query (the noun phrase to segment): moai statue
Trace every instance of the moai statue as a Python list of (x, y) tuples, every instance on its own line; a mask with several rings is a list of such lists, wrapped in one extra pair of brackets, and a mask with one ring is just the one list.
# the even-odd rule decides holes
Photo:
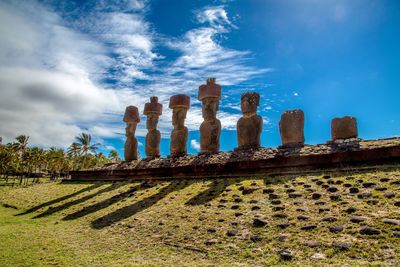
[(198, 93), (198, 100), (202, 101), (202, 114), (204, 121), (200, 127), (200, 153), (217, 153), (219, 150), (219, 141), (221, 129), (221, 122), (216, 118), (216, 114), (218, 110), (219, 106), (219, 101), (221, 98), (221, 86), (215, 83), (215, 78), (207, 78), (207, 85), (200, 85)]
[(140, 118), (138, 110), (138, 108), (134, 106), (127, 106), (126, 109), (125, 114), (123, 120), (127, 125), (125, 129), (126, 131), (126, 140), (124, 148), (124, 153), (125, 161), (130, 161), (137, 160), (138, 158), (138, 150), (137, 152), (138, 143), (135, 134), (137, 123), (141, 122), (140, 121)]
[(355, 117), (347, 116), (340, 118), (334, 118), (331, 123), (331, 133), (332, 141), (334, 141), (340, 139), (344, 139), (357, 138), (358, 134), (357, 126), (357, 122)]
[(160, 156), (160, 147), (161, 136), (160, 132), (157, 128), (159, 117), (162, 113), (162, 104), (158, 103), (158, 97), (154, 96), (150, 98), (150, 103), (146, 103), (144, 109), (144, 113), (147, 117), (146, 126), (148, 130), (146, 137), (146, 145), (145, 149), (147, 158), (152, 159)]
[(288, 110), (290, 111), (285, 111), (282, 115), (280, 120), (279, 125), (280, 134), (282, 142), (282, 147), (302, 147), (304, 144), (304, 112), (301, 110)]
[(237, 128), (238, 148), (239, 150), (244, 149), (256, 149), (260, 147), (260, 139), (262, 128), (263, 121), (261, 116), (256, 114), (259, 103), (259, 94), (254, 92), (248, 92), (241, 95), (241, 108), (243, 115), (239, 120), (237, 124)]
[(186, 146), (188, 137), (188, 129), (184, 125), (184, 121), (186, 117), (187, 111), (190, 107), (190, 97), (185, 95), (175, 95), (170, 98), (169, 108), (173, 109), (173, 113), (172, 122), (174, 128), (171, 134), (170, 153), (172, 157), (178, 156), (186, 154), (187, 150)]

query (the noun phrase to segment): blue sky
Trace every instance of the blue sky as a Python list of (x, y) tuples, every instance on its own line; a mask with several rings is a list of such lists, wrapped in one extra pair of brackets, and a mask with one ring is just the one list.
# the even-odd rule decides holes
[[(198, 86), (209, 77), (215, 77), (223, 87), (223, 95), (218, 116), (222, 123), (221, 150), (231, 150), (237, 146), (235, 126), (240, 116), (240, 95), (247, 91), (255, 91), (261, 94), (259, 113), (264, 119), (262, 146), (273, 147), (280, 144), (278, 124), (281, 113), (286, 110), (299, 108), (304, 110), (306, 144), (325, 143), (330, 137), (330, 122), (333, 117), (348, 115), (357, 116), (360, 137), (366, 139), (400, 136), (400, 86), (400, 5), (399, 1), (369, 0), (307, 0), (191, 1), (145, 1), (135, 0), (115, 1), (48, 1), (1, 1), (0, 6), (0, 134), (6, 143), (22, 132), (30, 136), (31, 144), (47, 147), (52, 146), (67, 147), (80, 132), (89, 132), (105, 153), (115, 147), (121, 154), (124, 141), (124, 125), (121, 119), (126, 105), (137, 105), (141, 111), (151, 95), (157, 95), (165, 108), (159, 124), (162, 135), (161, 151), (164, 156), (169, 154), (169, 136), (171, 129), (171, 112), (168, 108), (168, 99), (172, 94), (185, 93), (193, 98), (186, 122), (189, 129), (188, 153), (197, 153), (199, 137), (198, 128), (202, 121), (200, 104), (196, 99)], [(143, 115), (137, 131), (140, 154), (144, 157), (145, 118)]]

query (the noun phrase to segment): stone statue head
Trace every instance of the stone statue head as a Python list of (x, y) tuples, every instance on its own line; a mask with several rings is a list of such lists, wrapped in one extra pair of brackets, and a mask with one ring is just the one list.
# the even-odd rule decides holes
[(172, 123), (174, 127), (179, 128), (183, 128), (184, 126), (184, 121), (186, 117), (187, 111), (187, 109), (183, 107), (179, 107), (173, 109)]
[(259, 94), (254, 92), (248, 92), (241, 95), (241, 109), (244, 116), (251, 116), (257, 113), (257, 107), (259, 104)]
[(219, 102), (218, 98), (212, 97), (207, 97), (202, 100), (202, 115), (205, 121), (210, 120), (216, 119), (216, 114), (218, 110), (219, 106)]

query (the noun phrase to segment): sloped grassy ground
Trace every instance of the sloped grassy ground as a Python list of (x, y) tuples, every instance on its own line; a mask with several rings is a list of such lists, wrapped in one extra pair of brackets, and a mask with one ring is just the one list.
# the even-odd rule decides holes
[(328, 175), (250, 179), (192, 180), (155, 183), (49, 183), (20, 188), (2, 187), (0, 193), (0, 266), (241, 266), (287, 265), (316, 266), (337, 265), (362, 266), (371, 265), (400, 266), (400, 170), (365, 173), (354, 173), (338, 176)]

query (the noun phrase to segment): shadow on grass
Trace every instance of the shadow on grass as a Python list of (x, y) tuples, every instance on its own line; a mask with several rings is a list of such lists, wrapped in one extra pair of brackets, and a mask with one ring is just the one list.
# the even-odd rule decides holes
[(132, 216), (139, 212), (149, 208), (165, 197), (171, 192), (180, 190), (190, 185), (192, 183), (188, 181), (172, 181), (169, 185), (164, 187), (156, 194), (146, 198), (133, 204), (119, 209), (104, 216), (97, 219), (91, 223), (92, 227), (96, 229), (101, 229), (108, 226), (127, 218)]
[(238, 179), (231, 178), (229, 179), (222, 179), (214, 180), (211, 184), (208, 189), (195, 196), (186, 202), (185, 205), (199, 205), (204, 204), (212, 200), (217, 197), (223, 192), (224, 192), (227, 187), (235, 183)]
[(80, 190), (65, 196), (60, 197), (56, 199), (49, 201), (33, 207), (23, 212), (16, 215), (16, 216), (25, 215), (36, 211), (42, 208), (49, 206), (76, 196), (80, 194), (85, 192), (90, 191), (97, 188), (101, 186), (100, 184), (96, 184), (89, 186)]
[(135, 186), (130, 187), (127, 191), (126, 191), (113, 196), (112, 197), (105, 200), (99, 202), (75, 212), (64, 217), (63, 220), (72, 220), (77, 219), (98, 211), (114, 204), (121, 201), (126, 198), (133, 196), (135, 192), (153, 187), (155, 183), (144, 182), (140, 184)]
[(52, 208), (50, 208), (44, 212), (40, 214), (33, 217), (33, 218), (37, 218), (46, 217), (55, 213), (69, 208), (72, 206), (79, 204), (99, 195), (116, 189), (126, 184), (122, 183), (116, 183), (104, 188), (99, 190), (94, 193), (90, 194), (78, 199), (68, 202), (56, 207)]

